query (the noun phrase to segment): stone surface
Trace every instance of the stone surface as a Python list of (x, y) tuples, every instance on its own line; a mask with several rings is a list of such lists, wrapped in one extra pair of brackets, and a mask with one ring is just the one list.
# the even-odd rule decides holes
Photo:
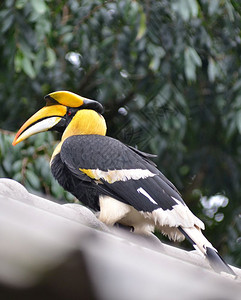
[[(61, 205), (29, 193), (21, 184), (9, 179), (0, 179), (0, 294), (2, 299), (99, 299), (103, 300), (134, 299), (233, 299), (240, 299), (241, 291), (240, 277), (236, 280), (224, 277), (213, 272), (206, 261), (200, 255), (163, 244), (155, 236), (149, 237), (138, 236), (117, 228), (109, 228), (98, 220), (90, 210), (77, 204), (69, 204)], [(235, 272), (241, 277), (241, 269), (234, 268)]]

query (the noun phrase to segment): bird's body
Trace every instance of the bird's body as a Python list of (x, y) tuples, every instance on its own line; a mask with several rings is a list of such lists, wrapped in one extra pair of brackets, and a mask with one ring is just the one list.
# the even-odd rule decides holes
[(106, 136), (106, 124), (102, 114), (102, 106), (98, 102), (84, 98), (69, 92), (62, 91), (49, 94), (46, 98), (48, 105), (38, 112), (21, 127), (14, 140), (14, 145), (32, 135), (45, 130), (56, 130), (62, 133), (62, 137), (52, 156), (51, 163), (51, 168), (53, 175), (64, 188), (75, 196), (83, 203), (96, 211), (100, 210), (99, 219), (110, 226), (118, 222), (124, 225), (132, 226), (137, 233), (151, 234), (156, 228), (171, 239), (180, 241), (187, 237), (196, 249), (206, 256), (213, 268), (220, 272), (224, 272), (234, 275), (230, 267), (221, 259), (216, 250), (201, 232), (205, 225), (190, 211), (176, 188), (156, 167), (150, 159), (149, 155), (126, 145), (115, 139)]
[[(74, 195), (86, 205), (97, 210), (100, 208), (100, 219), (107, 224), (113, 225), (117, 222), (134, 227), (134, 231), (141, 233), (149, 233), (154, 231), (155, 227), (174, 240), (182, 240), (185, 236), (178, 230), (178, 226), (204, 228), (203, 223), (199, 219), (194, 216), (185, 204), (177, 190), (171, 182), (150, 162), (148, 158), (115, 139), (106, 136), (98, 135), (75, 135), (68, 138), (63, 142), (60, 153), (56, 154), (51, 163), (51, 169), (54, 176), (63, 187)], [(81, 200), (79, 194), (81, 190), (85, 193), (81, 195)]]

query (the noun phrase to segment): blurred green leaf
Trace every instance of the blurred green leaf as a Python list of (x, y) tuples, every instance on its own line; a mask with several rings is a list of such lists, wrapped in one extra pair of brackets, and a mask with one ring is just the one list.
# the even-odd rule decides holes
[(241, 133), (241, 110), (239, 110), (236, 114), (236, 122), (239, 133)]
[(41, 48), (36, 55), (34, 61), (34, 69), (36, 72), (37, 75), (41, 70), (42, 66), (43, 67), (45, 60), (45, 49), (43, 48)]
[(218, 0), (211, 0), (213, 1), (209, 1), (208, 4), (208, 9), (209, 15), (213, 15), (213, 14), (218, 12), (219, 4), (220, 6), (220, 1)]
[(193, 81), (197, 80), (196, 79), (196, 69), (197, 65), (199, 68), (202, 64), (202, 62), (198, 54), (195, 49), (191, 47), (187, 47), (185, 50), (184, 54), (185, 70), (185, 74), (188, 80)]
[(22, 67), (24, 72), (32, 79), (34, 79), (36, 76), (35, 71), (32, 64), (31, 60), (26, 56), (24, 56), (22, 62)]
[(19, 173), (21, 171), (22, 165), (22, 160), (17, 160), (16, 162), (15, 160), (12, 166), (12, 171), (15, 173)]
[(46, 60), (45, 65), (49, 68), (53, 67), (56, 61), (56, 56), (54, 50), (48, 47), (46, 50), (47, 56), (47, 62)]
[(68, 32), (64, 34), (62, 39), (63, 43), (67, 43), (66, 44), (71, 42), (73, 38), (74, 37), (72, 32)]
[(34, 59), (35, 57), (35, 56), (32, 50), (31, 51), (31, 46), (26, 43), (26, 41), (22, 40), (21, 40), (19, 44), (19, 46), (20, 50), (24, 57), (28, 57), (28, 59)]
[(15, 53), (14, 62), (14, 67), (16, 72), (19, 73), (22, 69), (22, 64), (23, 56), (21, 52), (19, 51), (17, 51), (16, 55)]
[(12, 177), (12, 179), (17, 181), (20, 182), (21, 182), (22, 178), (22, 174), (19, 172), (20, 173), (15, 173)]
[(136, 40), (137, 40), (141, 39), (144, 35), (146, 31), (146, 16), (142, 8), (141, 7), (140, 5), (139, 7), (140, 23), (136, 38)]
[(22, 9), (26, 4), (28, 0), (17, 0), (15, 3), (15, 7), (18, 9)]
[(213, 59), (211, 58), (209, 58), (208, 65), (208, 76), (210, 81), (213, 82), (215, 79), (218, 73), (218, 71), (215, 63)]
[(196, 17), (198, 16), (198, 1), (194, 0), (187, 0), (189, 9), (190, 9), (190, 15), (195, 18)]
[(44, 0), (30, 0), (31, 2), (31, 4), (33, 8), (37, 13), (42, 15), (43, 14), (47, 11), (47, 7)]
[(12, 15), (8, 15), (7, 18), (6, 17), (1, 27), (1, 33), (5, 33), (10, 27), (13, 23), (14, 21), (14, 15), (10, 14)]
[(34, 172), (30, 170), (26, 170), (26, 178), (30, 184), (32, 188), (33, 187), (36, 191), (37, 190), (40, 188), (40, 182), (39, 178)]
[(174, 0), (176, 1), (172, 1), (172, 6), (173, 10), (180, 14), (183, 19), (183, 20), (187, 21), (192, 17), (197, 17), (198, 13), (198, 2), (195, 0)]

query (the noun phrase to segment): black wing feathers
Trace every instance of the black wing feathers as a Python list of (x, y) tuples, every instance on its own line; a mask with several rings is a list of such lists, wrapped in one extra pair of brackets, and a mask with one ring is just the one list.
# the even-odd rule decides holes
[[(98, 135), (80, 135), (68, 137), (63, 144), (61, 150), (61, 159), (71, 171), (76, 176), (85, 181), (85, 175), (79, 169), (98, 169), (106, 172), (110, 170), (137, 169), (148, 170), (155, 175), (144, 179), (121, 181), (117, 181), (113, 183), (109, 183), (102, 179), (102, 184), (95, 185), (100, 194), (110, 195), (123, 202), (131, 205), (138, 210), (145, 211), (152, 211), (158, 208), (167, 209), (171, 210), (173, 206), (177, 204), (176, 199), (183, 203), (183, 201), (174, 185), (152, 164), (149, 162), (148, 155), (135, 149), (135, 150), (112, 138)], [(148, 198), (145, 194), (145, 190), (149, 194)]]
[[(146, 212), (150, 212), (156, 209), (161, 208), (164, 210), (171, 209), (178, 203), (173, 199), (171, 198), (169, 194), (165, 192), (165, 189), (160, 189), (160, 185), (164, 182), (158, 182), (158, 177), (154, 177), (145, 179), (133, 180), (129, 185), (126, 181), (124, 184), (120, 181), (110, 184), (105, 182), (105, 187), (107, 191), (111, 190), (114, 197), (114, 193), (117, 193), (122, 196), (123, 202), (130, 204), (138, 210)], [(145, 191), (147, 191), (153, 202), (142, 193), (141, 192), (140, 187)]]
[(142, 152), (144, 151), (141, 151), (134, 147), (127, 145), (126, 146), (139, 155), (145, 160), (152, 165), (156, 167), (157, 165), (149, 158), (155, 158), (158, 156), (153, 154)]
[[(70, 165), (78, 168), (87, 169), (99, 169), (103, 171), (113, 170), (132, 169), (140, 168), (142, 169), (146, 169), (145, 164), (150, 165), (143, 159), (139, 159), (142, 157), (119, 141), (109, 137), (97, 135), (75, 135), (77, 136), (72, 136), (65, 140), (62, 146), (61, 151), (61, 159), (64, 161), (68, 161)], [(159, 172), (155, 167), (155, 172), (158, 173)]]
[[(151, 171), (151, 165), (155, 167), (156, 170), (157, 165), (151, 160), (150, 159), (150, 158), (154, 158), (158, 156), (156, 155), (155, 155), (143, 152), (131, 146), (127, 145), (127, 147), (131, 149), (131, 150), (135, 152), (139, 155), (147, 162), (150, 164), (149, 168)], [(162, 173), (158, 170), (157, 169), (159, 175), (162, 179), (164, 181), (173, 189), (180, 195), (179, 191), (176, 188)]]
[(53, 175), (57, 180), (60, 185), (66, 190), (71, 193), (80, 201), (86, 205), (94, 210), (99, 211), (99, 193), (93, 184), (91, 179), (85, 174), (80, 172), (79, 171), (77, 175), (77, 170), (72, 166), (67, 163), (68, 162), (63, 163), (59, 153), (57, 154), (51, 164), (51, 170)]

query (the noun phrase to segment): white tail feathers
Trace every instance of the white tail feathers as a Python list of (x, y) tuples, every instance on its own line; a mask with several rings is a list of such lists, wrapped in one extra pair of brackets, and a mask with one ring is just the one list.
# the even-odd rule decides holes
[[(212, 245), (206, 238), (202, 233), (200, 228), (195, 227), (189, 228), (183, 228), (181, 227), (182, 230), (180, 230), (191, 243), (192, 243), (193, 247), (201, 252), (202, 254), (207, 255), (206, 248), (207, 250), (207, 247), (214, 249), (217, 253), (217, 251)], [(180, 229), (180, 227), (178, 228)]]
[(192, 244), (194, 248), (198, 250), (207, 258), (210, 265), (214, 270), (215, 271), (219, 273), (225, 273), (231, 275), (232, 275), (232, 277), (236, 278), (237, 276), (234, 272), (226, 263), (218, 253), (217, 251), (212, 245), (205, 237), (202, 233), (200, 229), (196, 227), (188, 228), (186, 228), (179, 226), (179, 229), (184, 235)]

